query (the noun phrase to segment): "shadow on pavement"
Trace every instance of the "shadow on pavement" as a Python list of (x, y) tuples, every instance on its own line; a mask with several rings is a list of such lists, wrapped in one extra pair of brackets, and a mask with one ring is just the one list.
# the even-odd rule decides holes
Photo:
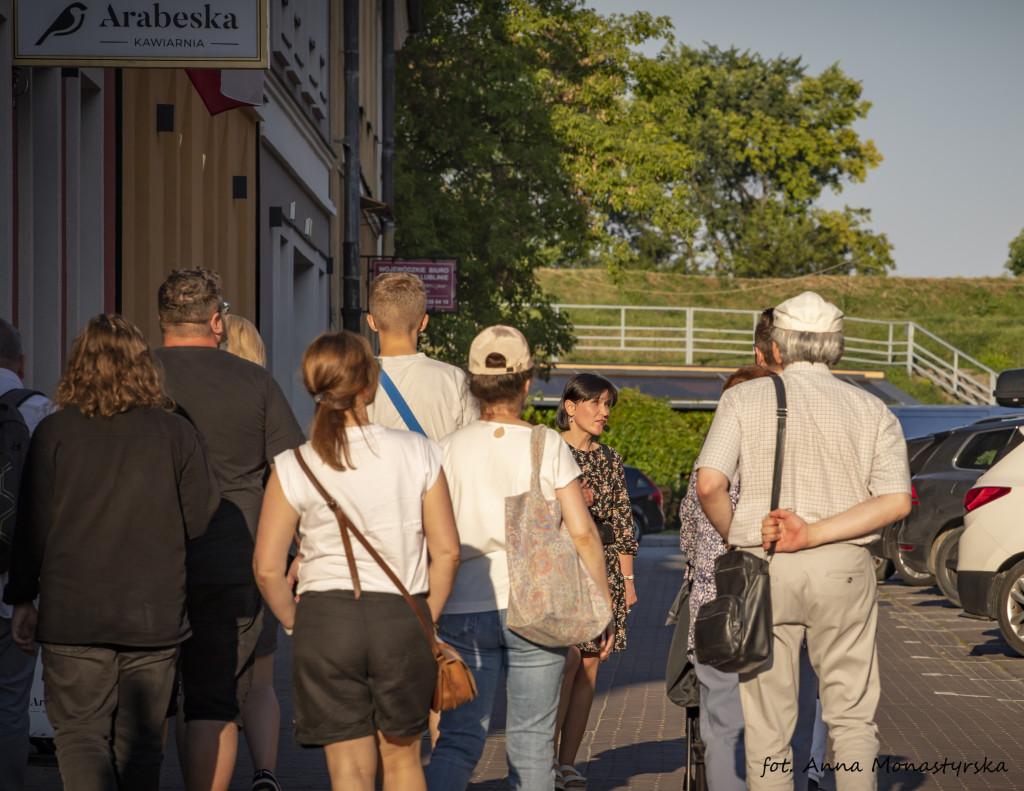
[(684, 768), (686, 759), (686, 742), (683, 737), (664, 741), (647, 741), (604, 750), (593, 754), (586, 767), (586, 772), (591, 779), (587, 786), (588, 791), (611, 791), (630, 787), (632, 779), (648, 774), (665, 776)]

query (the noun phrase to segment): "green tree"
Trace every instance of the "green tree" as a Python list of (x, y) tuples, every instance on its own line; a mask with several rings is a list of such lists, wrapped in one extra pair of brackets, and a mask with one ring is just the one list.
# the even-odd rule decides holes
[(1004, 267), (1017, 276), (1021, 276), (1024, 272), (1024, 228), (1009, 244), (1009, 255)]
[(645, 60), (631, 48), (649, 37), (668, 34), (668, 22), (643, 13), (605, 18), (574, 0), (427, 0), (424, 29), (397, 55), (396, 249), (400, 255), (460, 257), (459, 314), (437, 317), (427, 326), (428, 343), (438, 355), (459, 361), (478, 327), (500, 321), (521, 327), (541, 360), (570, 348), (572, 337), (569, 322), (554, 313), (532, 276), (533, 267), (573, 265), (597, 251), (614, 266), (636, 260), (636, 252), (614, 230), (610, 217), (617, 212), (650, 217), (660, 227), (687, 225), (689, 214), (668, 177), (690, 165), (685, 145), (653, 120), (646, 104), (626, 102), (634, 74)]
[[(865, 116), (871, 104), (861, 99), (861, 83), (849, 78), (834, 64), (817, 76), (809, 76), (799, 58), (765, 59), (756, 54), (711, 46), (701, 50), (680, 45), (668, 47), (641, 77), (636, 92), (638, 100), (657, 107), (677, 106), (672, 118), (674, 130), (694, 155), (691, 169), (675, 177), (689, 186), (686, 196), (690, 213), (700, 222), (697, 231), (682, 240), (674, 268), (692, 272), (707, 269), (742, 276), (795, 276), (819, 271), (881, 273), (893, 266), (888, 239), (863, 227), (870, 221), (870, 210), (845, 208), (841, 211), (826, 211), (815, 205), (825, 188), (839, 192), (845, 183), (861, 181), (882, 159), (871, 140), (862, 141), (852, 127), (855, 121)], [(687, 76), (685, 81), (667, 79), (658, 71)], [(632, 227), (649, 226), (645, 217)]]

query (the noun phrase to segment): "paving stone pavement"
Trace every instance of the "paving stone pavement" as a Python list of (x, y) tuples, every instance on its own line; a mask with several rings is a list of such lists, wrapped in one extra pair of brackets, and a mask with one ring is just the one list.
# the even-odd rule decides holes
[[(933, 588), (910, 588), (895, 577), (880, 586), (879, 650), (882, 696), (877, 718), (883, 765), (877, 784), (882, 791), (932, 791), (1024, 788), (1024, 662), (1007, 647), (994, 623), (965, 619)], [(588, 791), (682, 789), (685, 777), (684, 713), (664, 695), (664, 665), (672, 634), (663, 621), (680, 582), (682, 561), (672, 536), (646, 536), (635, 567), (640, 601), (629, 618), (629, 649), (614, 655), (599, 671), (595, 703), (577, 766), (589, 780)], [(322, 751), (297, 748), (291, 740), (287, 639), (283, 637), (275, 672), (283, 711), (278, 776), (285, 790), (329, 788)], [(475, 791), (505, 789), (504, 700), (496, 702), (491, 735), (469, 788)], [(33, 757), (26, 789), (59, 789), (60, 779), (53, 758)], [(184, 789), (171, 736), (163, 769), (163, 789)], [(231, 788), (248, 789), (252, 769), (243, 745)], [(837, 787), (835, 774), (828, 772), (821, 788), (832, 791)]]

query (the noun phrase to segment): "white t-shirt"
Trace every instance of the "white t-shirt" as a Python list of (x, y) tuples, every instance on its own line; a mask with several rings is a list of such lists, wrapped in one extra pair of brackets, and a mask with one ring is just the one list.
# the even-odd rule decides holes
[[(387, 372), (428, 437), (438, 441), (454, 431), (467, 425), (480, 416), (476, 398), (469, 392), (466, 374), (461, 369), (419, 353), (415, 354), (379, 358), (383, 372)], [(397, 429), (408, 428), (382, 385), (378, 385), (373, 403), (366, 406), (370, 422)]]
[[(411, 594), (428, 593), (428, 555), (422, 527), (422, 500), (427, 490), (436, 482), (441, 466), (441, 449), (437, 444), (417, 433), (372, 426), (346, 428), (352, 467), (341, 472), (325, 465), (308, 442), (300, 447), (303, 458), (323, 487), (331, 494), (351, 521), (381, 555)], [(301, 540), (298, 592), (352, 589), (352, 581), (337, 519), (298, 464), (291, 449), (275, 457), (275, 468), (288, 503), (300, 514), (299, 532)], [(398, 593), (397, 588), (354, 536), (350, 537), (361, 588), (365, 591)]]
[[(530, 445), (532, 427), (513, 425), (478, 420), (446, 437), (441, 443), (444, 453), (442, 464), (448, 484), (461, 542), (461, 562), (453, 590), (444, 609), (445, 614), (484, 612), (507, 609), (509, 585), (505, 530), (505, 498), (521, 494), (529, 489), (531, 472)], [(581, 474), (568, 446), (554, 430), (547, 430), (540, 474), (542, 492), (546, 499), (555, 499), (555, 490), (568, 485)]]

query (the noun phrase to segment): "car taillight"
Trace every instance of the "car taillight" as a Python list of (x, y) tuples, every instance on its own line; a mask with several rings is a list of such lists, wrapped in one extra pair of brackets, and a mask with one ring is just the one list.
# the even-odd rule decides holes
[(920, 505), (918, 497), (916, 493), (916, 487), (912, 484), (912, 490), (911, 494), (912, 498), (912, 505)]
[(987, 503), (997, 499), (1007, 494), (1011, 491), (1011, 487), (977, 487), (969, 490), (966, 494), (964, 500), (964, 508), (966, 514)]
[(644, 474), (643, 476), (653, 489), (652, 495), (656, 502), (659, 508), (663, 508), (663, 495), (661, 490), (649, 477)]

